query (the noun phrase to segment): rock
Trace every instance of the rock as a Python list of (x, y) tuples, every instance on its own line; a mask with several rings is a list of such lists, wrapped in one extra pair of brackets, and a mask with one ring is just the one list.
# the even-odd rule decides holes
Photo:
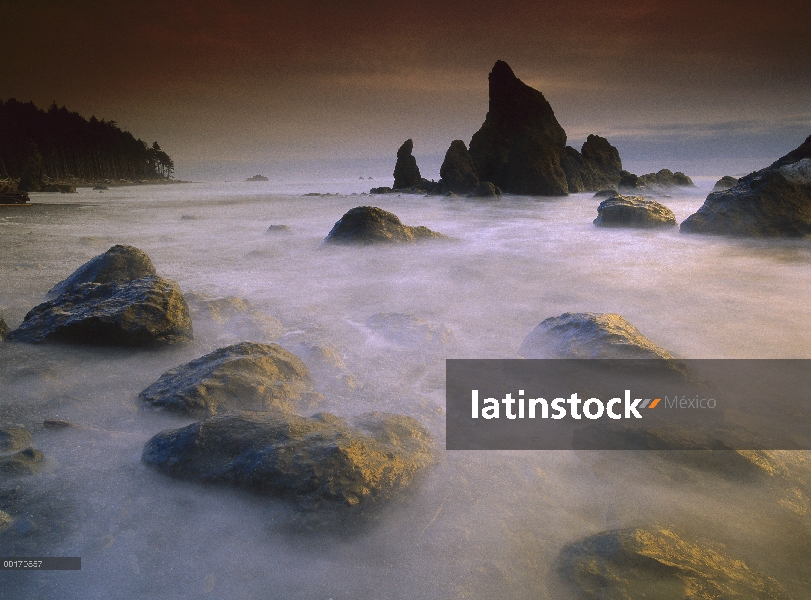
[(623, 169), (618, 186), (618, 191), (635, 192), (641, 191), (646, 187), (639, 180), (638, 176)]
[(8, 455), (0, 455), (0, 474), (9, 476), (28, 475), (36, 473), (41, 469), (44, 458), (41, 452), (31, 447), (29, 447), (14, 454)]
[(542, 195), (565, 195), (569, 192), (566, 176), (560, 164), (560, 156), (566, 145), (566, 134), (554, 116), (554, 112), (542, 93), (526, 85), (516, 77), (507, 63), (498, 60), (489, 75), (489, 109), (484, 123), (471, 139), (469, 150), (477, 175), (481, 181), (491, 181), (508, 193)]
[(383, 187), (372, 188), (369, 193), (372, 194), (388, 194), (393, 192), (394, 190), (392, 188), (383, 186)]
[(589, 135), (580, 152), (571, 147), (567, 146), (561, 155), (561, 165), (566, 175), (569, 193), (599, 190), (605, 188), (614, 188), (618, 185), (621, 178), (622, 166), (618, 150), (609, 143), (607, 139), (594, 135)]
[(192, 338), (192, 326), (187, 305), (177, 284), (158, 276), (150, 276), (123, 283), (80, 283), (53, 300), (46, 301), (29, 311), (20, 327), (10, 334), (9, 339), (26, 342), (56, 341), (83, 344), (125, 346), (129, 347), (174, 345), (189, 342)]
[(265, 182), (270, 180), (266, 177), (259, 174), (258, 174), (245, 180), (247, 182)]
[(443, 325), (432, 323), (417, 315), (397, 313), (376, 313), (367, 320), (366, 325), (375, 332), (381, 335), (389, 342), (421, 351), (442, 348), (455, 341), (455, 336), (452, 330)]
[(92, 187), (92, 190), (96, 190), (101, 191), (110, 189), (107, 187), (109, 186), (100, 185), (96, 185)]
[(139, 399), (151, 407), (196, 416), (207, 416), (229, 411), (242, 410), (263, 411), (273, 409), (288, 411), (311, 404), (318, 398), (312, 391), (312, 379), (307, 368), (299, 358), (276, 344), (261, 344), (245, 342), (220, 349), (166, 372), (155, 382), (139, 394)]
[(376, 243), (412, 243), (421, 239), (439, 239), (447, 237), (422, 226), (413, 227), (402, 224), (396, 215), (376, 207), (362, 206), (351, 209), (336, 222), (323, 243), (349, 243), (366, 245)]
[(561, 316), (548, 318), (538, 325), (524, 340), (519, 351), (520, 355), (526, 358), (645, 359), (672, 359), (671, 354), (656, 345), (643, 335), (620, 315), (609, 313), (565, 313)]
[(282, 224), (275, 224), (269, 226), (266, 232), (268, 234), (282, 234), (291, 233), (291, 230), (289, 226)]
[(419, 185), (421, 180), (420, 172), (415, 159), (412, 155), (413, 145), (413, 141), (408, 138), (397, 151), (397, 159), (393, 175), (394, 177), (394, 183), (393, 188), (398, 189), (411, 188)]
[(213, 417), (183, 428), (159, 433), (145, 445), (142, 460), (149, 466), (174, 477), (210, 483), (224, 483), (294, 500), (310, 508), (319, 504), (362, 507), (393, 496), (412, 485), (416, 477), (434, 462), (434, 443), (429, 433), (415, 420), (409, 417), (384, 413), (366, 413), (355, 418), (351, 424), (339, 417), (323, 412), (307, 418), (292, 414), (247, 412)]
[(4, 183), (0, 183), (0, 205), (7, 204), (15, 205), (18, 204), (25, 204), (30, 201), (30, 199), (27, 192), (17, 189), (10, 184)]
[(716, 182), (713, 188), (712, 192), (725, 190), (735, 186), (739, 180), (733, 176), (725, 175), (720, 179)]
[(0, 341), (1, 341), (7, 337), (10, 332), (10, 329), (1, 316), (0, 317)]
[(502, 195), (502, 190), (489, 181), (481, 183), (466, 196), (470, 198), (500, 198)]
[(343, 352), (334, 344), (316, 334), (299, 331), (287, 334), (279, 340), (279, 344), (301, 358), (305, 363), (316, 380), (328, 383), (330, 398), (336, 394), (347, 396), (353, 395), (362, 388), (362, 384), (354, 374), (350, 372), (344, 360)]
[(95, 257), (81, 266), (66, 279), (56, 284), (46, 295), (46, 299), (53, 299), (83, 283), (124, 283), (143, 277), (156, 276), (156, 271), (148, 255), (139, 249), (129, 245), (115, 245), (104, 253)]
[(5, 428), (0, 428), (0, 452), (9, 452), (19, 450), (25, 448), (30, 445), (31, 439), (30, 433), (25, 429), (17, 427), (7, 427)]
[(811, 135), (803, 145), (766, 168), (742, 178), (730, 189), (710, 193), (701, 208), (681, 224), (681, 231), (687, 233), (706, 233), (753, 237), (781, 236), (788, 237), (811, 235), (811, 157), (802, 157), (790, 163), (796, 157), (811, 153)]
[(13, 522), (13, 518), (7, 513), (1, 510), (0, 511), (0, 531), (7, 529)]
[(776, 581), (765, 575), (752, 571), (742, 560), (729, 556), (723, 546), (705, 541), (691, 541), (684, 534), (673, 529), (650, 527), (621, 529), (601, 532), (564, 547), (559, 554), (559, 568), (562, 576), (578, 590), (580, 598), (598, 600), (634, 600), (646, 598), (660, 600), (717, 600), (722, 598), (785, 599), (789, 598)]
[(674, 187), (695, 187), (691, 179), (682, 172), (678, 172), (674, 173), (667, 169), (663, 169), (655, 173), (639, 176), (638, 181), (642, 186), (649, 187), (671, 188)]
[(667, 207), (655, 201), (636, 196), (624, 196), (617, 194), (599, 203), (598, 216), (594, 221), (594, 225), (606, 227), (623, 227), (652, 228), (666, 226), (673, 226), (677, 225), (674, 213)]
[(605, 189), (599, 191), (594, 194), (593, 198), (609, 198), (617, 195), (617, 191), (612, 189)]
[(441, 193), (446, 194), (450, 193), (467, 194), (479, 185), (479, 179), (477, 175), (467, 148), (462, 140), (454, 140), (447, 151), (442, 165), (440, 169), (440, 175), (442, 184)]
[(280, 321), (258, 310), (249, 301), (233, 296), (216, 298), (190, 290), (185, 297), (195, 322), (195, 330), (204, 337), (214, 337), (221, 342), (250, 340), (263, 342), (273, 340), (284, 334), (284, 328)]
[(39, 191), (43, 192), (60, 193), (76, 193), (76, 189), (74, 185), (70, 184), (63, 184), (53, 183), (42, 186)]

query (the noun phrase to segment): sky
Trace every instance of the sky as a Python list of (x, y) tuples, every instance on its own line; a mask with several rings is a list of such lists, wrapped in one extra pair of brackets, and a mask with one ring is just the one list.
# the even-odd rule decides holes
[(640, 172), (666, 167), (698, 174), (757, 168), (798, 146), (811, 132), (811, 51), (807, 48), (811, 21), (811, 2), (691, 1), (612, 2), (587, 0), (563, 2), (446, 0), (442, 2), (370, 0), (267, 2), (216, 0), (129, 1), (0, 0), (4, 39), (0, 62), (0, 99), (14, 98), (46, 107), (53, 101), (83, 115), (112, 120), (149, 143), (155, 140), (175, 159), (178, 177), (209, 179), (285, 169), (295, 165), (365, 165), (369, 171), (392, 170), (396, 148), (407, 138), (414, 139), (414, 153), (426, 177), (437, 177), (443, 155), (453, 138), (469, 141), (487, 113), (487, 75), (497, 59), (506, 60), (519, 78), (544, 93), (573, 146), (579, 149), (588, 134), (601, 134), (619, 148), (625, 166)]

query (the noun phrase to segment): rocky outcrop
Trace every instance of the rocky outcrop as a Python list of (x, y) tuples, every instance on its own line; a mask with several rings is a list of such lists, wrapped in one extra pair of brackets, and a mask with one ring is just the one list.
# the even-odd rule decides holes
[(270, 180), (266, 177), (259, 174), (257, 174), (247, 179), (244, 181), (249, 182), (266, 182)]
[(7, 183), (0, 183), (0, 205), (7, 204), (24, 204), (28, 203), (30, 199), (27, 192), (19, 190)]
[(393, 175), (394, 177), (394, 183), (393, 187), (396, 189), (404, 189), (418, 186), (422, 180), (415, 158), (412, 154), (413, 146), (413, 141), (408, 138), (397, 151), (397, 159)]
[(680, 600), (686, 598), (697, 600), (717, 600), (721, 598), (786, 599), (790, 598), (774, 579), (751, 570), (742, 560), (729, 556), (723, 546), (702, 540), (691, 540), (684, 533), (669, 528), (651, 527), (612, 530), (596, 534), (562, 548), (559, 557), (560, 574), (578, 591), (578, 598), (598, 600), (624, 600), (640, 598), (655, 598), (659, 600)]
[(620, 227), (653, 228), (667, 226), (673, 226), (677, 225), (674, 213), (667, 207), (655, 201), (636, 196), (624, 196), (617, 194), (599, 203), (598, 210), (598, 216), (594, 221), (594, 225), (605, 227)]
[(156, 271), (148, 255), (139, 249), (129, 245), (115, 245), (104, 253), (95, 257), (80, 267), (66, 279), (56, 284), (46, 295), (46, 299), (52, 299), (84, 283), (125, 283), (143, 277), (156, 276)]
[(9, 339), (27, 342), (54, 341), (83, 344), (126, 346), (131, 347), (172, 345), (186, 343), (192, 339), (192, 328), (187, 305), (177, 284), (157, 276), (150, 276), (123, 283), (82, 283), (74, 286), (64, 293), (35, 307), (26, 315), (22, 324), (10, 334)]
[(739, 180), (733, 176), (725, 175), (720, 179), (716, 182), (713, 188), (712, 192), (725, 190), (735, 186)]
[(646, 187), (660, 187), (664, 188), (681, 187), (696, 187), (688, 176), (681, 172), (673, 172), (668, 169), (663, 169), (655, 173), (646, 174), (639, 177), (639, 182)]
[(567, 146), (561, 155), (561, 165), (567, 177), (568, 189), (570, 193), (600, 190), (607, 188), (616, 188), (621, 178), (622, 165), (618, 150), (609, 143), (607, 139), (594, 135), (589, 135), (580, 152), (571, 147)]
[(467, 194), (479, 185), (479, 179), (477, 175), (470, 155), (467, 148), (462, 140), (454, 140), (447, 151), (442, 165), (440, 169), (440, 174), (442, 185), (442, 193), (446, 194), (450, 192), (457, 194)]
[(220, 349), (166, 372), (156, 381), (139, 394), (139, 399), (150, 407), (195, 416), (208, 416), (224, 412), (239, 410), (264, 411), (274, 409), (288, 411), (309, 406), (319, 399), (312, 389), (312, 379), (307, 368), (299, 358), (276, 344), (261, 344), (244, 342)]
[(508, 193), (542, 195), (566, 195), (568, 191), (566, 176), (560, 164), (560, 156), (566, 145), (566, 134), (556, 119), (551, 106), (541, 92), (526, 85), (515, 76), (511, 68), (504, 61), (497, 61), (489, 75), (489, 108), (484, 124), (472, 137), (469, 149), (477, 175), (481, 181), (491, 181)]
[(565, 313), (561, 316), (548, 318), (539, 324), (524, 340), (518, 353), (525, 358), (571, 358), (604, 359), (672, 359), (671, 354), (656, 345), (620, 315), (609, 313)]
[(411, 243), (424, 239), (438, 239), (447, 237), (422, 226), (405, 226), (396, 215), (376, 207), (362, 206), (349, 210), (334, 226), (325, 239), (323, 243), (336, 244), (358, 244), (365, 245), (379, 243)]
[(434, 443), (429, 433), (415, 420), (406, 416), (381, 413), (369, 413), (358, 416), (350, 423), (334, 415), (321, 413), (309, 418), (283, 413), (253, 413), (248, 412), (213, 417), (180, 429), (159, 433), (145, 445), (142, 460), (149, 466), (174, 477), (202, 482), (227, 484), (293, 500), (307, 507), (322, 505), (363, 507), (391, 497), (412, 485), (417, 477), (434, 462)]
[(489, 181), (481, 183), (466, 196), (469, 198), (500, 198), (502, 195), (502, 190)]
[(766, 168), (741, 178), (736, 185), (729, 189), (710, 193), (702, 207), (681, 224), (681, 231), (688, 233), (706, 233), (753, 237), (781, 236), (788, 237), (811, 235), (811, 135), (804, 144)]
[(1, 341), (7, 337), (10, 332), (9, 328), (2, 317), (1, 315), (0, 317), (0, 341)]

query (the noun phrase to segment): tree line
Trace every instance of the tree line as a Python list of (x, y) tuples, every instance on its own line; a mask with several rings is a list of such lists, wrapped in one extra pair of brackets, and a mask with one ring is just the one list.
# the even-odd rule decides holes
[(89, 120), (54, 103), (46, 111), (38, 108), (31, 102), (23, 103), (13, 98), (6, 101), (0, 100), (0, 177), (8, 179), (21, 179), (20, 187), (30, 189), (45, 180), (59, 181), (74, 180), (95, 181), (107, 179), (149, 180), (173, 178), (174, 162), (160, 147), (157, 141), (150, 146), (127, 131), (119, 129), (115, 121), (98, 120), (94, 115)]

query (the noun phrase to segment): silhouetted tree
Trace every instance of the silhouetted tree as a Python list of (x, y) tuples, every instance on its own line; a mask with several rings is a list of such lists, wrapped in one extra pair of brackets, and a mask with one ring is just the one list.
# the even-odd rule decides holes
[(35, 143), (29, 141), (28, 148), (28, 158), (21, 174), (18, 189), (21, 191), (37, 191), (41, 189), (45, 182), (45, 169), (43, 159)]

